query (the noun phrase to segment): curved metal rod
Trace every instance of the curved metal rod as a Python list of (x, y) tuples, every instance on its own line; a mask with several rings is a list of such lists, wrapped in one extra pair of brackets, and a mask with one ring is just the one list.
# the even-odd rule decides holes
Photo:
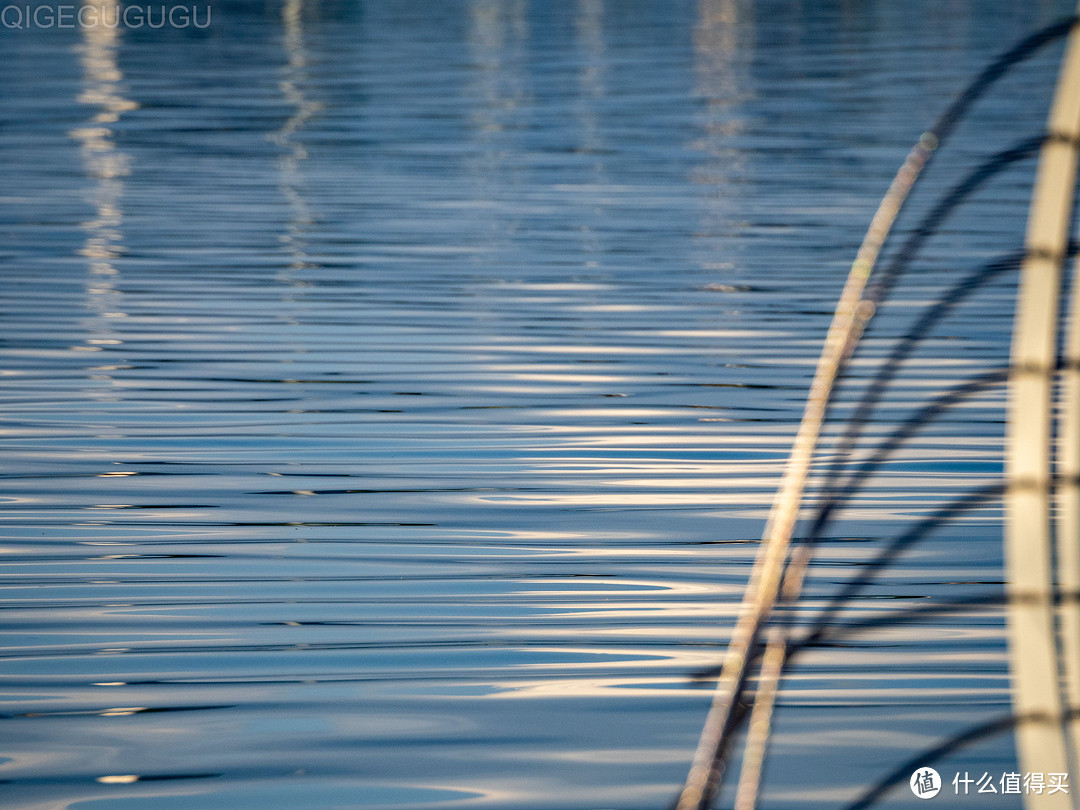
[(860, 306), (865, 285), (900, 207), (939, 140), (928, 133), (915, 145), (891, 186), (873, 220), (848, 277), (827, 336), (788, 463), (763, 536), (717, 686), (684, 787), (677, 803), (677, 810), (708, 810), (722, 778), (720, 764), (733, 731), (732, 712), (744, 685), (754, 645), (778, 595), (792, 535), (798, 516), (810, 466), (838, 372), (854, 345), (870, 312)]
[[(1054, 519), (1051, 492), (1054, 463), (1052, 445), (1060, 302), (1066, 247), (1071, 229), (1080, 142), (1080, 31), (1071, 29), (1048, 121), (1049, 138), (1041, 150), (1025, 235), (1026, 257), (1022, 267), (1013, 334), (1007, 427), (1005, 541), (1007, 591), (1014, 600), (1007, 615), (1014, 713), (1046, 719), (1020, 726), (1016, 732), (1018, 761), (1024, 771), (1068, 772), (1068, 760), (1061, 722), (1063, 700), (1060, 688), (1061, 657), (1053, 598), (1056, 571), (1053, 556)], [(1044, 810), (1072, 807), (1071, 797), (1060, 793), (1031, 799), (1028, 804)]]
[[(1061, 390), (1062, 407), (1057, 456), (1059, 477), (1069, 480), (1057, 489), (1057, 513), (1058, 519), (1057, 554), (1058, 588), (1069, 591), (1080, 590), (1080, 266), (1075, 266), (1073, 273), (1068, 331), (1065, 344)], [(1059, 625), (1062, 657), (1064, 662), (1065, 698), (1069, 705), (1080, 706), (1080, 602), (1059, 607)], [(1072, 773), (1080, 773), (1080, 715), (1070, 722), (1070, 734), (1072, 746)]]
[(734, 727), (734, 710), (744, 686), (759, 632), (777, 599), (811, 461), (837, 376), (872, 314), (872, 306), (862, 305), (863, 291), (898, 212), (919, 175), (938, 146), (943, 142), (966, 111), (1009, 67), (1069, 30), (1076, 18), (1068, 18), (1031, 35), (986, 68), (952, 104), (929, 132), (924, 133), (907, 157), (876, 212), (854, 262), (838, 304), (812, 384), (800, 428), (763, 537), (713, 699), (683, 790), (676, 804), (677, 810), (708, 810), (720, 785), (723, 759)]

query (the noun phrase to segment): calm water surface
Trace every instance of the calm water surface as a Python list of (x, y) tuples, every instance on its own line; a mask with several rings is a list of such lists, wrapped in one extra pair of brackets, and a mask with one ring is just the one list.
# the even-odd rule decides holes
[[(1068, 3), (469, 1), (283, 2), (214, 2), (208, 29), (0, 30), (0, 273), (2, 495), (0, 803), (10, 808), (324, 810), (343, 808), (625, 809), (664, 807), (684, 777), (711, 691), (687, 677), (720, 657), (832, 309), (863, 228), (910, 145), (978, 68), (1019, 36), (1070, 11)], [(1002, 611), (990, 604), (975, 612), (850, 638), (800, 657), (781, 698), (766, 802), (770, 808), (835, 807), (939, 737), (1009, 711)], [(865, 488), (826, 539), (807, 590), (810, 613), (890, 537), (951, 495), (1001, 474), (1001, 392), (993, 390), (930, 427)], [(969, 269), (1019, 245), (1032, 166), (1024, 161), (986, 185), (923, 251), (870, 334), (857, 378), (924, 304)], [(1000, 516), (994, 503), (920, 543), (850, 607), (849, 618), (912, 607), (941, 594), (1000, 592)], [(879, 435), (945, 385), (1002, 360), (1008, 343), (1013, 279), (1006, 274), (930, 334), (869, 431)], [(915, 212), (990, 152), (1039, 129), (1060, 55), (1051, 47), (1004, 81), (940, 155)], [(1011, 739), (999, 737), (958, 753), (938, 770), (1003, 771), (1015, 767)]]

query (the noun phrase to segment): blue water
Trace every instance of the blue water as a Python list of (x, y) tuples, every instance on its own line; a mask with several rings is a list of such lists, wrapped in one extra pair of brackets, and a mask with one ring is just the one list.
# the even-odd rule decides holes
[[(688, 676), (719, 660), (838, 293), (873, 209), (910, 146), (972, 74), (1021, 35), (1070, 11), (1067, 3), (613, 2), (495, 0), (214, 3), (208, 28), (0, 28), (0, 339), (1, 498), (0, 803), (9, 808), (294, 810), (342, 808), (639, 809), (664, 807), (682, 782), (711, 693)], [(799, 657), (781, 695), (764, 800), (770, 808), (835, 807), (940, 737), (1009, 711), (1002, 610), (987, 608), (862, 635)], [(993, 390), (931, 426), (862, 491), (825, 540), (806, 590), (810, 613), (889, 538), (950, 496), (1001, 474), (1001, 391)], [(993, 181), (948, 221), (877, 318), (853, 374), (863, 378), (897, 332), (959, 274), (1021, 243), (1032, 165), (1023, 162)], [(1001, 586), (1000, 509), (991, 503), (922, 542), (851, 606), (850, 617), (913, 606), (936, 595)], [(1004, 275), (929, 336), (867, 432), (878, 436), (945, 385), (1005, 358), (1014, 280)], [(985, 154), (1039, 130), (1061, 52), (1052, 46), (1006, 78), (941, 152), (904, 227)], [(1002, 772), (1016, 767), (1007, 735), (959, 752), (938, 769)], [(903, 784), (886, 806), (910, 806)]]

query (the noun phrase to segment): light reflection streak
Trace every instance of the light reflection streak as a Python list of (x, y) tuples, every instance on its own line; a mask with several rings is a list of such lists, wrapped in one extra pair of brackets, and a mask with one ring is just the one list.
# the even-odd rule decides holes
[(745, 131), (745, 124), (740, 114), (740, 105), (751, 96), (746, 89), (752, 82), (742, 75), (744, 61), (755, 49), (753, 23), (747, 16), (752, 7), (736, 0), (698, 0), (693, 44), (697, 94), (705, 100), (705, 115), (696, 146), (704, 156), (701, 165), (691, 172), (691, 181), (708, 189), (702, 226), (705, 248), (700, 265), (703, 269), (728, 266), (719, 262), (714, 247), (722, 236), (729, 233), (742, 218), (739, 200), (739, 180), (747, 172), (748, 158), (745, 152), (733, 145), (733, 140)]
[(308, 59), (304, 41), (303, 18), (303, 0), (286, 0), (282, 8), (281, 16), (283, 29), (282, 43), (287, 59), (278, 87), (286, 103), (293, 111), (279, 130), (270, 134), (269, 139), (285, 151), (278, 164), (280, 174), (278, 188), (288, 203), (291, 213), (291, 220), (284, 234), (279, 237), (290, 257), (288, 270), (278, 274), (278, 280), (293, 286), (304, 286), (301, 281), (293, 277), (293, 272), (312, 266), (306, 247), (306, 235), (315, 221), (315, 215), (301, 191), (303, 180), (301, 169), (302, 162), (307, 159), (307, 151), (295, 136), (324, 108), (321, 103), (308, 98), (304, 90), (307, 73)]
[(775, 478), (763, 478), (756, 481), (738, 480), (739, 492), (683, 493), (642, 493), (638, 498), (629, 493), (605, 493), (585, 494), (563, 493), (542, 494), (525, 492), (510, 495), (474, 496), (474, 500), (479, 503), (554, 504), (570, 506), (615, 508), (682, 506), (708, 507), (725, 505), (748, 506), (747, 493), (752, 490), (771, 492), (775, 490)]
[[(616, 355), (664, 355), (672, 353), (673, 349), (657, 347), (571, 344), (535, 344), (519, 342), (514, 342), (513, 351), (521, 353), (556, 354)], [(496, 346), (508, 342), (504, 339), (497, 339), (493, 341)]]
[[(925, 701), (928, 684), (933, 684), (935, 699), (943, 704), (974, 700), (982, 702), (990, 695), (1007, 701), (1009, 684), (1001, 669), (1007, 653), (996, 651), (942, 653), (938, 651), (908, 652), (903, 673), (890, 667), (896, 662), (894, 652), (867, 650), (854, 662), (848, 651), (816, 647), (811, 653), (814, 665), (792, 672), (785, 688), (786, 702), (792, 706), (835, 704), (841, 694), (845, 706), (873, 705), (895, 700)], [(687, 681), (685, 673), (715, 664), (716, 650), (710, 646), (644, 652), (640, 647), (566, 646), (528, 649), (532, 652), (558, 653), (562, 661), (523, 664), (516, 670), (540, 674), (547, 671), (561, 673), (558, 677), (521, 678), (490, 682), (493, 691), (487, 696), (494, 699), (577, 697), (612, 698), (633, 697), (701, 697), (702, 690)], [(994, 642), (1002, 636), (999, 621), (983, 627), (936, 628), (934, 637), (945, 644), (963, 641)], [(926, 645), (921, 627), (891, 627), (882, 639), (894, 645), (906, 644), (919, 649)], [(670, 626), (651, 628), (609, 628), (607, 635), (670, 638)], [(639, 673), (654, 669), (669, 673), (618, 675), (612, 671), (621, 669)], [(683, 628), (679, 635), (684, 641), (694, 636)], [(701, 638), (708, 638), (709, 625), (701, 627)], [(575, 655), (592, 659), (581, 661), (564, 660)], [(737, 613), (737, 605), (731, 604), (731, 618)], [(604, 673), (589, 677), (590, 670)], [(959, 676), (964, 684), (954, 683)]]
[[(583, 584), (580, 578), (546, 578), (545, 585), (561, 584), (573, 586), (573, 595), (576, 599), (586, 596), (594, 595), (609, 598), (620, 594), (620, 589), (629, 589), (621, 592), (638, 595), (645, 591), (665, 599), (678, 595), (695, 595), (703, 593), (716, 594), (716, 587), (711, 584), (700, 584), (681, 582), (658, 582), (654, 580), (604, 579), (593, 588)], [(555, 590), (529, 589), (529, 596), (567, 596), (567, 590)], [(666, 602), (650, 603), (657, 607), (663, 608)]]
[[(123, 342), (113, 331), (113, 319), (124, 316), (115, 261), (124, 253), (122, 227), (124, 217), (121, 204), (126, 176), (130, 174), (131, 157), (116, 146), (114, 126), (124, 113), (138, 109), (138, 104), (123, 95), (123, 74), (117, 61), (122, 27), (81, 26), (82, 43), (77, 48), (82, 69), (82, 89), (77, 101), (96, 110), (86, 124), (69, 132), (69, 136), (79, 143), (83, 165), (93, 184), (89, 198), (95, 212), (94, 218), (82, 224), (87, 237), (79, 253), (88, 260), (90, 276), (87, 282), (87, 306), (96, 314), (89, 326), (93, 336), (83, 344), (71, 348), (82, 351), (101, 351), (101, 345), (118, 346)], [(99, 374), (98, 379), (111, 381), (111, 375)], [(101, 399), (99, 390), (91, 394)]]
[[(522, 699), (582, 697), (618, 699), (631, 697), (678, 698), (701, 699), (702, 688), (688, 686), (685, 674), (677, 673), (669, 677), (577, 678), (509, 682), (495, 685), (499, 689), (488, 696), (494, 699)], [(865, 673), (853, 674), (850, 679), (834, 676), (824, 685), (813, 689), (802, 688), (794, 681), (785, 687), (785, 700), (788, 705), (835, 705), (840, 699), (846, 707), (877, 705), (898, 700), (926, 703), (927, 686), (919, 684), (906, 688), (895, 685), (895, 681), (902, 679), (908, 682), (918, 680), (918, 672), (906, 671), (902, 675), (889, 677), (889, 684), (878, 687), (859, 686), (846, 681), (860, 682), (867, 677)], [(932, 675), (925, 679), (933, 682), (933, 694), (942, 706), (953, 705), (966, 699), (984, 701), (989, 694), (998, 694), (1004, 701), (1008, 696), (1008, 683), (1002, 677), (998, 688), (982, 683), (968, 687), (949, 687), (941, 684), (943, 675)], [(715, 654), (696, 661), (682, 660), (677, 663), (701, 666), (702, 662), (715, 662)]]
[(685, 754), (677, 749), (647, 748), (621, 748), (617, 749), (589, 749), (550, 751), (539, 751), (532, 755), (539, 760), (582, 762), (596, 764), (639, 764), (650, 765), (663, 762), (682, 762), (685, 758)]
[[(468, 114), (478, 155), (472, 173), (475, 183), (474, 202), (500, 204), (503, 215), (487, 217), (486, 245), (500, 247), (512, 240), (521, 225), (520, 215), (509, 216), (510, 207), (503, 204), (508, 192), (518, 185), (519, 172), (507, 160), (513, 150), (504, 141), (504, 132), (512, 129), (529, 96), (525, 84), (526, 44), (528, 40), (527, 5), (523, 0), (470, 0), (468, 10), (469, 31), (467, 41), (473, 65), (470, 75), (469, 95), (472, 102)], [(502, 252), (497, 249), (478, 257), (478, 261), (489, 261)]]
[(538, 282), (516, 281), (507, 281), (500, 284), (501, 289), (512, 290), (547, 292), (603, 291), (612, 289), (612, 285), (588, 282)]
[[(579, 95), (575, 105), (578, 122), (581, 131), (579, 149), (583, 154), (600, 155), (605, 147), (597, 106), (607, 95), (606, 78), (607, 64), (606, 47), (603, 26), (604, 0), (579, 0), (574, 22), (581, 65), (578, 75)], [(582, 218), (579, 227), (586, 268), (599, 267), (602, 263), (603, 246), (595, 229), (588, 224), (589, 218)], [(603, 159), (595, 157), (592, 162), (593, 186), (607, 190), (606, 175)], [(599, 219), (604, 215), (604, 208), (598, 203), (591, 214)], [(582, 311), (589, 311), (589, 307), (583, 307)]]
[[(627, 699), (633, 697), (700, 698), (703, 691), (699, 688), (689, 686), (684, 673), (678, 673), (668, 677), (588, 678), (518, 681), (497, 685), (499, 690), (492, 693), (489, 697), (522, 699), (582, 697)], [(688, 664), (700, 666), (707, 661), (715, 661), (715, 654), (695, 661), (688, 658), (664, 663), (668, 665), (679, 666)], [(630, 664), (640, 668), (644, 663), (639, 661)]]

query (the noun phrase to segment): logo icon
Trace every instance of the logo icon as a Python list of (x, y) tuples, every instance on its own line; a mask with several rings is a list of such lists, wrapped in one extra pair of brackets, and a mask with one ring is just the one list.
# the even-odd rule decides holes
[(921, 767), (912, 773), (909, 782), (912, 793), (919, 799), (930, 799), (938, 794), (942, 786), (941, 777), (937, 771), (928, 767)]

